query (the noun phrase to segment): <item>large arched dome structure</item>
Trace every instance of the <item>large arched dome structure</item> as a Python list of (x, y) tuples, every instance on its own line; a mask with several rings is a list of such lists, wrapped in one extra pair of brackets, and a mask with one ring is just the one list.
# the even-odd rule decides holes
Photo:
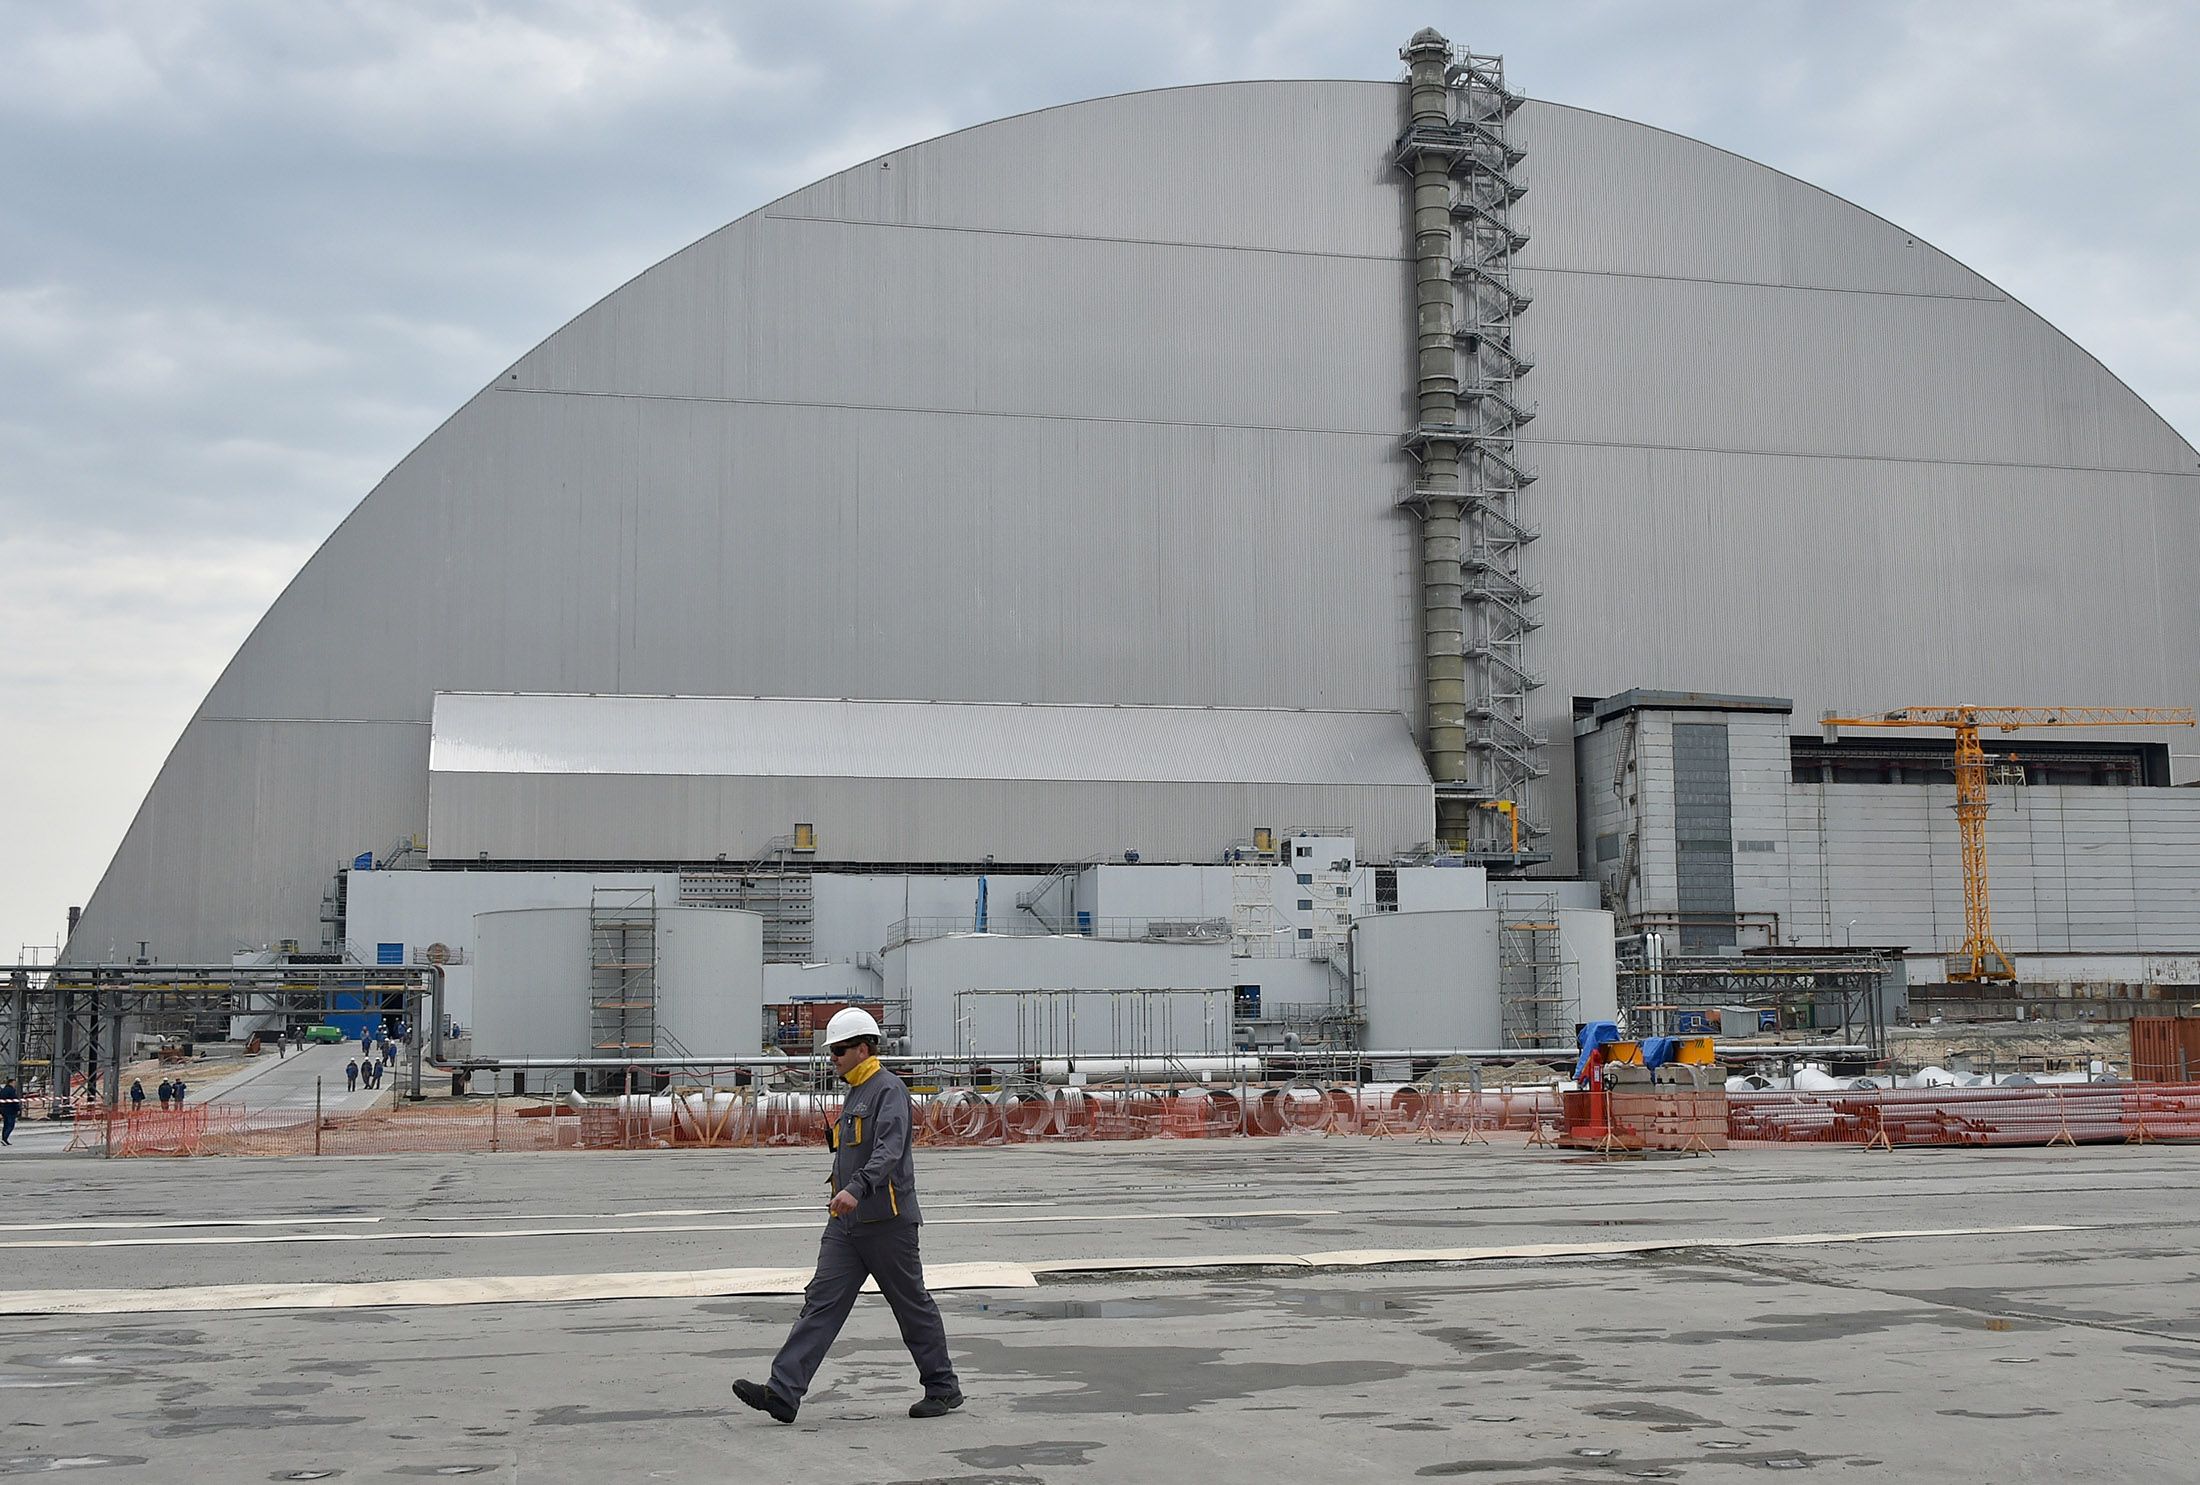
[[(170, 962), (313, 932), (330, 875), (353, 855), (430, 828), (431, 725), (439, 692), (530, 692), (1306, 709), (1423, 721), (1420, 534), (1398, 500), (1417, 475), (1402, 438), (1416, 418), (1412, 186), (1392, 161), (1409, 103), (1398, 83), (1271, 82), (1179, 88), (1062, 106), (914, 145), (798, 190), (674, 255), (593, 306), (501, 374), (387, 476), (318, 551), (249, 637), (183, 733), (88, 906), (71, 958), (143, 939)], [(2200, 456), (2104, 367), (1981, 276), (1871, 213), (1759, 164), (1649, 127), (1550, 103), (1514, 115), (1529, 241), (1514, 258), (1536, 419), (1519, 431), (1537, 608), (1535, 724), (1569, 740), (1575, 699), (1643, 687), (1786, 695), (1801, 716), (1930, 700), (2200, 703)], [(819, 859), (933, 862), (918, 822), (897, 819), (891, 780), (871, 796), (877, 826), (829, 831)], [(1530, 800), (1556, 874), (1576, 870), (1572, 757), (1558, 745)], [(1122, 825), (1095, 809), (1061, 858), (1123, 850)]]

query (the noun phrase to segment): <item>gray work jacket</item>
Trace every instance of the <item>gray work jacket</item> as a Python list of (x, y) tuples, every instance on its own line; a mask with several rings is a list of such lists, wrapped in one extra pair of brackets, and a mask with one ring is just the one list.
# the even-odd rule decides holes
[(826, 1136), (834, 1154), (831, 1182), (832, 1191), (850, 1190), (859, 1201), (851, 1219), (857, 1224), (921, 1222), (914, 1177), (911, 1100), (905, 1084), (883, 1066), (860, 1085), (849, 1088), (838, 1120)]

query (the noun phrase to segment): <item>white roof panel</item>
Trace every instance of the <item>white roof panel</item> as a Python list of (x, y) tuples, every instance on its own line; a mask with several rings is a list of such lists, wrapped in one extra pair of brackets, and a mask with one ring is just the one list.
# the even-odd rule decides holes
[(1197, 707), (718, 697), (450, 692), (434, 696), (431, 772), (467, 773), (794, 777), (1429, 786), (1427, 770), (1406, 720), (1396, 712)]

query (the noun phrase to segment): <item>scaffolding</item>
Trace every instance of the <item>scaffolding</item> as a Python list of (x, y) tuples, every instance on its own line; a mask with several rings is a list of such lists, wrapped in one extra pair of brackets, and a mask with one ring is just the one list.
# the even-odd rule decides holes
[[(1529, 242), (1512, 209), (1528, 189), (1517, 173), (1525, 153), (1508, 135), (1508, 121), (1524, 100), (1506, 87), (1502, 57), (1452, 49), (1436, 32), (1422, 32), (1403, 54), (1415, 64), (1416, 117), (1396, 143), (1393, 162), (1415, 179), (1417, 195), (1441, 173), (1450, 181), (1448, 290), (1434, 281), (1425, 226), (1417, 220), (1416, 250), (1422, 257), (1421, 418), (1405, 440), (1423, 475), (1401, 501), (1423, 519), (1425, 564), (1428, 612), (1432, 756), (1441, 764), (1438, 685), (1456, 642), (1465, 691), (1458, 739), (1467, 759), (1463, 777), (1436, 766), (1440, 839), (1464, 838), (1467, 857), (1499, 871), (1517, 871), (1550, 859), (1532, 845), (1549, 827), (1522, 808), (1516, 818), (1529, 849), (1510, 838), (1510, 824), (1474, 807), (1500, 800), (1525, 807), (1531, 783), (1547, 774), (1547, 738), (1531, 721), (1531, 695), (1545, 680), (1529, 663), (1529, 637), (1540, 624), (1541, 590), (1524, 576), (1524, 550), (1540, 533), (1523, 520), (1518, 497), (1537, 475), (1519, 462), (1515, 434), (1536, 415), (1518, 385), (1535, 364), (1516, 342), (1516, 324), (1533, 299), (1513, 279), (1513, 256)], [(1420, 96), (1432, 87), (1440, 56), (1446, 105), (1440, 117)], [(1428, 341), (1441, 323), (1453, 344), (1447, 357)], [(1457, 588), (1445, 583), (1456, 523)]]
[(1276, 870), (1272, 862), (1240, 858), (1231, 862), (1232, 898), (1230, 932), (1233, 957), (1274, 957)]
[(597, 888), (592, 893), (590, 909), (591, 961), (590, 996), (591, 1046), (598, 1056), (646, 1055), (656, 1050), (656, 894), (654, 888)]
[(814, 962), (814, 878), (809, 870), (787, 870), (681, 873), (678, 882), (679, 902), (684, 906), (728, 908), (754, 912), (762, 919), (763, 958), (765, 963), (802, 964)]
[[(1790, 1051), (1815, 1039), (1839, 1046), (1865, 1048), (1873, 1060), (1885, 1055), (1884, 1003), (1890, 998), (1897, 961), (1879, 952), (1684, 954), (1650, 952), (1648, 934), (1624, 941), (1617, 969), (1617, 991), (1623, 1026), (1631, 1037), (1716, 1034), (1722, 1045), (1739, 1045), (1759, 1036)], [(1736, 1012), (1746, 1012), (1755, 1025), (1737, 1023)]]
[(1505, 1046), (1538, 1048), (1571, 1043), (1579, 1015), (1579, 967), (1566, 960), (1559, 926), (1557, 894), (1553, 891), (1505, 890), (1496, 895), (1499, 912), (1499, 986), (1502, 1036)]

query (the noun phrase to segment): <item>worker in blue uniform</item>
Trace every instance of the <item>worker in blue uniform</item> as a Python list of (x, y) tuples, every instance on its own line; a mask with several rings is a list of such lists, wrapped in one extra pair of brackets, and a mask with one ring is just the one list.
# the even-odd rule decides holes
[(831, 1017), (825, 1035), (835, 1069), (849, 1087), (840, 1115), (827, 1136), (834, 1152), (831, 1201), (815, 1274), (806, 1289), (802, 1311), (772, 1365), (768, 1384), (738, 1379), (732, 1387), (739, 1400), (785, 1424), (793, 1422), (808, 1387), (851, 1310), (866, 1278), (876, 1278), (919, 1372), (925, 1395), (908, 1410), (912, 1418), (939, 1417), (960, 1406), (964, 1399), (950, 1358), (940, 1312), (925, 1286), (919, 1250), (920, 1216), (913, 1165), (911, 1099), (904, 1083), (877, 1061), (881, 1030), (869, 1012), (850, 1006)]

